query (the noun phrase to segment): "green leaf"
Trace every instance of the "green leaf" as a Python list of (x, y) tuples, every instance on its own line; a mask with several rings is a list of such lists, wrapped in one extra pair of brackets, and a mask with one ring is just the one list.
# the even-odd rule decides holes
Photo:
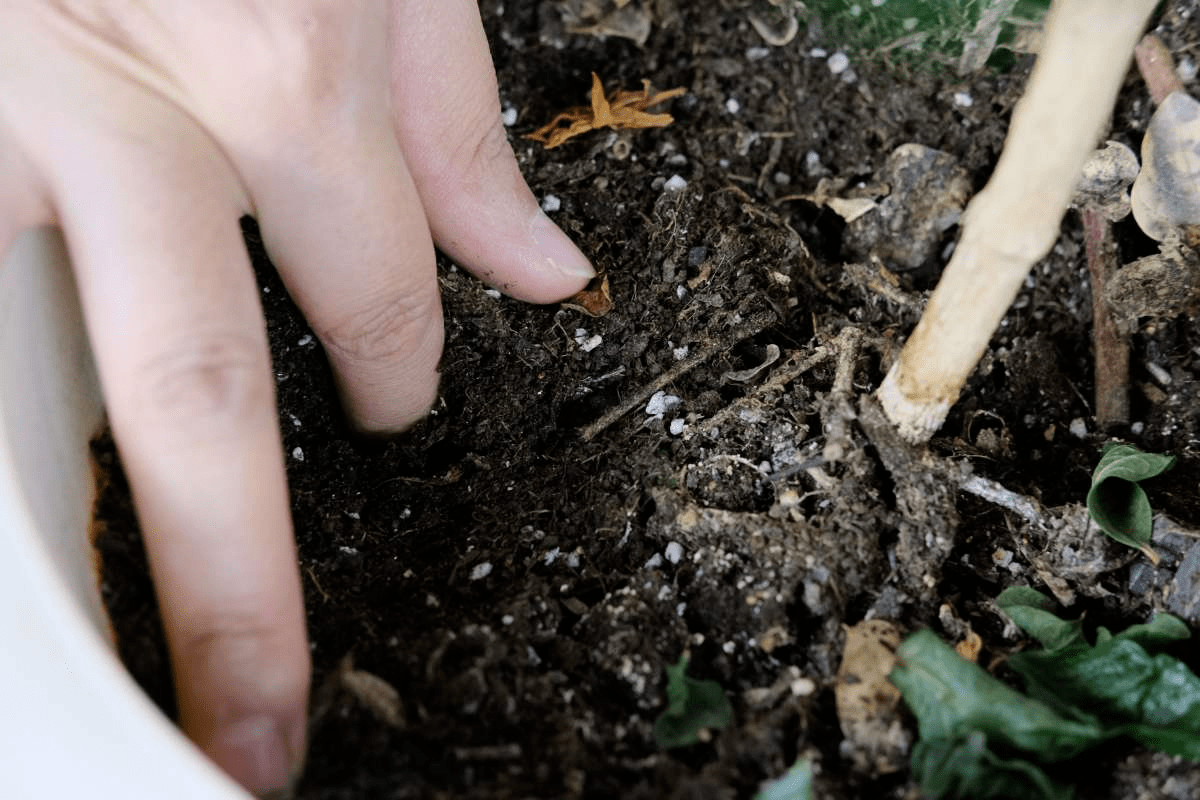
[[(1101, 627), (1096, 646), (1089, 646), (1084, 639), (1065, 648), (1017, 653), (1010, 657), (1007, 664), (1024, 678), (1028, 694), (1064, 715), (1071, 716), (1085, 713), (1100, 720), (1108, 735), (1129, 735), (1148, 747), (1200, 761), (1200, 679), (1183, 663), (1166, 654), (1152, 654), (1166, 646), (1191, 637), (1186, 623), (1170, 614), (1158, 614), (1147, 624), (1134, 625), (1114, 635)], [(1019, 591), (1007, 590), (997, 600), (1001, 608), (1030, 635), (1043, 641), (1047, 631), (1061, 630), (1068, 624), (1046, 611), (1051, 600), (1028, 588)], [(1062, 627), (1057, 627), (1045, 617), (1055, 620)]]
[(655, 740), (660, 750), (692, 745), (699, 741), (699, 730), (725, 727), (732, 719), (732, 710), (721, 686), (713, 681), (692, 679), (686, 675), (688, 660), (687, 656), (681, 656), (677, 664), (665, 668), (668, 680), (667, 689), (668, 705), (656, 721), (654, 729)]
[(1044, 652), (1014, 654), (1008, 664), (1024, 678), (1030, 694), (1056, 704), (1066, 704), (1089, 709), (1113, 734), (1124, 733), (1151, 748), (1200, 762), (1200, 679), (1178, 660), (1166, 654), (1152, 655), (1134, 639), (1115, 637), (1105, 643), (1077, 654), (1060, 657)]
[(922, 630), (910, 635), (897, 650), (898, 663), (888, 678), (898, 688), (917, 718), (922, 739), (964, 739), (975, 733), (982, 733), (989, 743), (1035, 754), (1042, 760), (1052, 762), (1071, 757), (1106, 738), (1099, 725), (1085, 715), (1074, 718), (1065, 717), (1044, 703), (1026, 696), (994, 678), (976, 665), (962, 658), (932, 631)]
[(1111, 443), (1105, 446), (1102, 457), (1093, 473), (1091, 487), (1087, 496), (1087, 507), (1090, 515), (1106, 534), (1116, 540), (1135, 548), (1143, 548), (1148, 545), (1152, 532), (1152, 512), (1148, 497), (1140, 485), (1141, 481), (1157, 476), (1171, 468), (1177, 460), (1172, 456), (1142, 452), (1129, 444)]
[(1014, 622), (1049, 651), (1057, 651), (1087, 646), (1081, 620), (1062, 620), (1052, 613), (1053, 601), (1030, 587), (1011, 587), (1004, 590), (997, 598), (996, 603)]
[(814, 800), (812, 785), (812, 769), (811, 762), (807, 760), (798, 760), (784, 775), (774, 780), (764, 783), (759, 792), (755, 795), (754, 800)]
[(1043, 800), (1070, 800), (1073, 796), (1072, 788), (1051, 780), (1041, 768), (1027, 761), (1001, 758), (988, 749), (986, 737), (982, 733), (976, 732), (964, 738), (948, 739), (921, 739), (913, 749), (911, 768), (920, 781), (922, 796), (936, 800), (953, 797), (978, 799), (991, 798)]

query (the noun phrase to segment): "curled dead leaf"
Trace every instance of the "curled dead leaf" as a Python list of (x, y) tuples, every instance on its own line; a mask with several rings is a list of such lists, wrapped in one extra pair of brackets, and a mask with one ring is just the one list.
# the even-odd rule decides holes
[(643, 80), (643, 90), (635, 91), (617, 90), (606, 96), (602, 82), (596, 73), (592, 73), (591, 107), (573, 107), (557, 115), (543, 127), (524, 137), (542, 143), (549, 150), (578, 135), (601, 128), (628, 129), (663, 127), (674, 121), (671, 115), (664, 113), (648, 114), (647, 109), (686, 93), (686, 88), (680, 87), (660, 92), (653, 92), (649, 80)]
[(1142, 170), (1133, 186), (1131, 200), (1134, 218), (1145, 233), (1158, 241), (1163, 241), (1173, 230), (1190, 225), (1200, 225), (1200, 102), (1185, 93), (1172, 92), (1163, 101), (1151, 119), (1142, 142)]
[(875, 774), (886, 774), (897, 770), (906, 763), (911, 738), (901, 721), (899, 711), (901, 696), (899, 689), (887, 679), (896, 662), (895, 652), (901, 641), (901, 632), (895, 624), (885, 620), (874, 619), (846, 628), (846, 640), (835, 684), (835, 696), (838, 719), (846, 740), (853, 746), (853, 758), (863, 770)]
[(601, 275), (591, 281), (587, 287), (561, 303), (563, 307), (579, 311), (592, 317), (602, 317), (611, 311), (614, 305), (611, 298), (609, 281), (606, 275)]
[(955, 651), (963, 658), (974, 663), (978, 661), (978, 656), (982, 649), (982, 639), (976, 632), (968, 628), (965, 638), (954, 646)]

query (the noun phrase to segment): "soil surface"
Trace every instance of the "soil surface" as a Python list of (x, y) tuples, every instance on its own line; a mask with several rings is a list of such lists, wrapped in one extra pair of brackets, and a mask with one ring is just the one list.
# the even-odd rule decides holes
[[(646, 42), (568, 32), (559, 2), (482, 4), (517, 158), (537, 196), (605, 274), (614, 307), (600, 318), (569, 306), (533, 307), (504, 297), (441, 260), (447, 336), (440, 397), (427, 421), (394, 442), (361, 442), (345, 427), (324, 355), (268, 263), (252, 224), (246, 227), (268, 316), (315, 669), (311, 751), (298, 798), (746, 798), (801, 757), (813, 759), (818, 798), (917, 798), (906, 759), (916, 726), (903, 712), (860, 723), (834, 699), (848, 626), (870, 619), (935, 630), (952, 643), (981, 636), (980, 663), (1008, 679), (1001, 658), (1024, 643), (992, 601), (1006, 585), (1031, 585), (1067, 603), (1066, 614), (1119, 629), (1167, 609), (1200, 626), (1200, 599), (1177, 569), (1194, 543), (1165, 530), (1155, 539), (1158, 567), (1089, 526), (1079, 510), (1102, 444), (1113, 436), (1180, 458), (1175, 469), (1149, 486), (1154, 506), (1185, 526), (1200, 526), (1200, 328), (1190, 315), (1141, 317), (1131, 338), (1131, 424), (1100, 431), (1093, 418), (1092, 310), (1079, 214), (1068, 212), (1055, 250), (1036, 267), (946, 423), (927, 448), (901, 443), (870, 398), (919, 315), (956, 238), (955, 210), (989, 178), (1029, 69), (1028, 57), (1007, 74), (931, 75), (851, 52), (848, 70), (830, 70), (838, 45), (810, 27), (785, 46), (770, 47), (748, 22), (748, 2), (645, 3), (651, 25)], [(141, 546), (111, 442), (94, 448), (105, 472), (97, 524), (106, 598), (128, 668), (169, 714), (173, 707), (170, 673)], [(522, 137), (567, 107), (586, 104), (593, 71), (611, 88), (686, 87), (667, 128), (591, 132), (550, 151)], [(1139, 750), (1125, 740), (1061, 771), (1094, 798), (1195, 797), (1200, 766)], [(734, 722), (697, 745), (663, 752), (654, 745), (653, 722), (665, 706), (665, 668), (688, 653), (691, 676), (719, 681), (733, 705)], [(1172, 0), (1155, 19), (1177, 60), (1200, 58), (1200, 3)], [(1153, 107), (1135, 70), (1122, 90), (1110, 137), (1137, 149)], [(1036, 520), (957, 488), (972, 473), (1039, 502)], [(1129, 218), (1115, 226), (1122, 264), (1155, 250)], [(850, 224), (820, 201), (820, 194), (876, 200), (877, 208)]]

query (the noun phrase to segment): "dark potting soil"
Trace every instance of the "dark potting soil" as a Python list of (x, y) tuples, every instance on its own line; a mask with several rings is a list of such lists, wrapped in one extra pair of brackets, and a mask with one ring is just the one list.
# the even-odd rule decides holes
[[(1153, 483), (1153, 504), (1183, 523), (1200, 524), (1200, 327), (1189, 317), (1144, 320), (1132, 338), (1132, 425), (1100, 432), (1092, 420), (1091, 304), (1078, 214), (1068, 213), (1056, 249), (1035, 268), (946, 424), (926, 449), (899, 443), (870, 400), (942, 269), (957, 229), (931, 230), (925, 222), (987, 182), (1030, 65), (961, 80), (851, 55), (850, 69), (834, 75), (826, 57), (838, 47), (811, 29), (784, 47), (768, 47), (747, 21), (748, 1), (688, 5), (662, 0), (644, 5), (654, 25), (645, 44), (566, 32), (558, 2), (482, 4), (505, 107), (517, 112), (511, 138), (530, 186), (608, 278), (614, 309), (598, 319), (569, 306), (533, 307), (496, 295), (443, 259), (440, 264), (447, 333), (441, 392), (429, 419), (393, 442), (361, 442), (344, 425), (323, 353), (270, 266), (252, 224), (246, 228), (267, 312), (315, 670), (310, 756), (298, 798), (746, 798), (801, 757), (814, 759), (820, 798), (917, 798), (905, 756), (916, 726), (903, 715), (889, 730), (847, 734), (833, 695), (847, 625), (879, 617), (908, 630), (931, 626), (951, 642), (979, 633), (986, 666), (1021, 645), (991, 601), (1007, 585), (1030, 585), (1073, 603), (1066, 613), (1121, 628), (1165, 607), (1200, 625), (1195, 602), (1169, 594), (1185, 545), (1163, 541), (1158, 569), (1086, 526), (1052, 531), (953, 487), (969, 469), (1054, 510), (1083, 501), (1101, 444), (1111, 435), (1180, 457), (1176, 470)], [(170, 672), (137, 528), (111, 440), (94, 445), (102, 481), (95, 528), (105, 596), (126, 665), (169, 715), (173, 709)], [(566, 107), (586, 103), (592, 71), (617, 87), (688, 88), (668, 109), (676, 121), (663, 129), (592, 132), (551, 151), (521, 137)], [(1121, 743), (1066, 771), (1084, 798), (1194, 797), (1200, 767)], [(654, 745), (653, 722), (665, 704), (664, 668), (688, 652), (693, 676), (718, 680), (733, 704), (734, 722), (705, 742), (665, 753)], [(890, 232), (847, 221), (813, 199), (823, 178), (842, 197), (894, 198)], [(1163, 36), (1178, 58), (1198, 55), (1200, 3), (1175, 0), (1158, 14)], [(1152, 107), (1135, 72), (1129, 75), (1109, 135), (1137, 149)], [(1116, 227), (1122, 262), (1147, 254), (1150, 244), (1128, 220)], [(909, 142), (946, 153), (915, 152), (920, 173), (905, 172), (894, 150)], [(822, 461), (830, 436), (844, 444), (841, 459)]]

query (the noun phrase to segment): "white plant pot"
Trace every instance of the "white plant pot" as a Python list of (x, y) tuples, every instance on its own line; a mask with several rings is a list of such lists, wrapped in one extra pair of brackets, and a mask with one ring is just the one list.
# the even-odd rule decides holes
[(125, 672), (110, 644), (110, 629), (100, 603), (93, 552), (87, 535), (94, 493), (87, 443), (102, 420), (101, 399), (64, 246), (56, 230), (25, 231), (0, 263), (0, 796), (6, 800), (86, 798), (90, 800), (245, 800), (250, 797), (219, 771), (160, 713)]

